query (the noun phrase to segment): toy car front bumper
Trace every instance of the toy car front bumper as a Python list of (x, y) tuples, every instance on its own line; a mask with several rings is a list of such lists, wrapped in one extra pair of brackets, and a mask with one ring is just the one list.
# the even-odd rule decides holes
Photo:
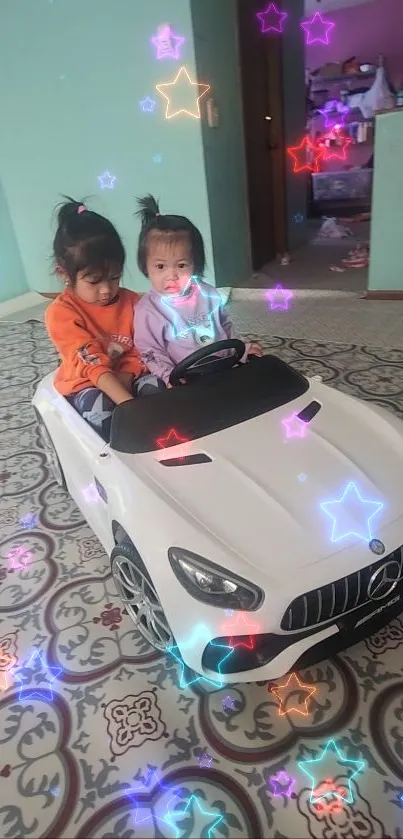
[(203, 670), (223, 676), (223, 681), (233, 682), (243, 680), (248, 674), (248, 681), (280, 678), (292, 668), (311, 666), (315, 663), (350, 646), (353, 638), (355, 643), (371, 635), (403, 611), (403, 578), (387, 602), (382, 604), (371, 601), (353, 612), (341, 617), (330, 625), (319, 627), (302, 632), (281, 634), (269, 633), (251, 636), (239, 636), (232, 639), (233, 653), (223, 661), (222, 645), (228, 644), (228, 639), (223, 637), (215, 639), (206, 645), (202, 657)]

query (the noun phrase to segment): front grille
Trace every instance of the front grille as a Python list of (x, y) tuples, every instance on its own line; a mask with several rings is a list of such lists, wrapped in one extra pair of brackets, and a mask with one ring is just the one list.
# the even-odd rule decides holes
[(285, 631), (293, 631), (310, 628), (337, 618), (365, 605), (370, 601), (367, 591), (371, 577), (380, 567), (393, 560), (397, 560), (400, 565), (400, 575), (403, 569), (402, 547), (394, 552), (359, 571), (319, 588), (306, 593), (294, 599), (284, 614), (281, 623), (281, 628)]

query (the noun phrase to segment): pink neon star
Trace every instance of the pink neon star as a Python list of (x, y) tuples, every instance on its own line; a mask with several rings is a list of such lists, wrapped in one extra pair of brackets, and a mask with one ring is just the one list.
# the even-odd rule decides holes
[(152, 37), (152, 42), (156, 48), (157, 52), (156, 56), (158, 60), (166, 58), (171, 58), (178, 61), (180, 57), (180, 51), (185, 39), (184, 37), (175, 35), (169, 25), (164, 25), (159, 28), (157, 35)]
[(323, 18), (320, 12), (316, 12), (310, 20), (303, 21), (301, 24), (301, 28), (303, 28), (306, 34), (306, 45), (310, 45), (317, 42), (327, 45), (329, 44), (329, 34), (335, 26), (335, 23)]
[(289, 306), (289, 302), (293, 296), (293, 292), (289, 290), (284, 290), (280, 284), (277, 284), (274, 289), (269, 289), (266, 294), (267, 299), (270, 301), (270, 306), (271, 310), (280, 309), (284, 310), (288, 310)]
[(283, 34), (283, 26), (289, 14), (285, 12), (280, 12), (276, 5), (271, 2), (266, 11), (259, 12), (256, 16), (258, 17), (261, 23), (261, 31), (263, 35), (269, 31), (273, 31)]
[[(342, 142), (342, 147), (338, 146), (328, 148), (324, 146), (323, 158), (326, 161), (334, 159), (342, 160), (346, 160), (346, 152), (349, 146), (352, 142), (352, 139), (344, 136), (334, 128), (328, 136), (329, 140), (340, 138)], [(326, 138), (321, 138), (318, 142), (318, 146), (322, 142), (324, 142)]]
[(87, 503), (92, 504), (99, 502), (100, 498), (96, 485), (93, 483), (87, 487), (83, 488), (82, 492)]
[(33, 556), (32, 553), (22, 546), (18, 546), (11, 549), (8, 554), (8, 558), (11, 564), (11, 566), (14, 570), (18, 570), (25, 569), (27, 565), (32, 559)]
[(302, 438), (306, 436), (307, 430), (307, 424), (300, 419), (296, 413), (293, 413), (291, 416), (282, 420), (282, 424), (286, 431), (286, 438), (289, 439), (293, 437), (298, 437)]

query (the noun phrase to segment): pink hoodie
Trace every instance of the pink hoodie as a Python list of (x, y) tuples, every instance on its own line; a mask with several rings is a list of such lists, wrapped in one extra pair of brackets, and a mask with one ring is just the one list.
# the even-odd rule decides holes
[(179, 295), (161, 295), (152, 290), (144, 295), (135, 307), (134, 324), (134, 340), (136, 348), (140, 353), (143, 361), (151, 372), (167, 383), (171, 371), (176, 364), (204, 345), (229, 338), (239, 338), (224, 308), (220, 294), (216, 288), (193, 277), (185, 291)]

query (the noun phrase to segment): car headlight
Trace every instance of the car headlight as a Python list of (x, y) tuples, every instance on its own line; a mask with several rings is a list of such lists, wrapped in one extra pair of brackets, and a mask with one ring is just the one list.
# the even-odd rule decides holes
[(198, 555), (179, 547), (171, 547), (168, 551), (168, 555), (171, 566), (178, 580), (190, 595), (204, 603), (221, 608), (248, 611), (257, 610), (263, 601), (265, 595), (260, 588)]

